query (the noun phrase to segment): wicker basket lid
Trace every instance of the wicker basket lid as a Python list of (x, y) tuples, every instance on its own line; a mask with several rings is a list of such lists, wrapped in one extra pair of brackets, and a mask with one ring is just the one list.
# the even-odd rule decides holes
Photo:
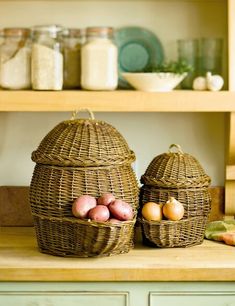
[[(149, 165), (145, 173), (141, 178), (141, 182), (145, 185), (155, 186), (161, 188), (176, 188), (199, 187), (208, 187), (211, 181), (210, 177), (206, 174), (197, 159), (190, 155), (191, 154), (184, 153), (179, 145), (172, 144), (169, 149), (169, 153), (164, 153), (155, 157)], [(172, 152), (172, 148), (176, 148), (176, 152)]]
[(120, 133), (111, 125), (103, 121), (95, 120), (92, 112), (89, 111), (91, 119), (76, 119), (77, 112), (74, 113), (71, 119), (60, 123), (47, 134), (38, 147), (32, 154), (32, 160), (37, 163), (50, 165), (65, 166), (76, 166), (80, 167), (97, 166), (107, 166), (133, 162), (135, 160), (135, 156), (134, 152), (130, 150), (126, 141)]

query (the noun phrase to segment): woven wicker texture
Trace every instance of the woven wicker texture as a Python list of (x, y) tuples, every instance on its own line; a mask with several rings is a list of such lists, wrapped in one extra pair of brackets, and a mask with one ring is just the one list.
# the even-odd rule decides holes
[(170, 221), (164, 220), (160, 222), (154, 221), (147, 221), (140, 217), (139, 222), (141, 223), (142, 233), (144, 236), (145, 244), (148, 244), (149, 246), (162, 247), (187, 247), (200, 244), (202, 243), (204, 238), (204, 234), (207, 222), (207, 217), (200, 216), (178, 221)]
[[(165, 153), (155, 157), (148, 167), (144, 175), (142, 176), (141, 181), (144, 185), (141, 187), (140, 196), (140, 203), (141, 207), (148, 202), (153, 202), (165, 204), (170, 196), (181, 202), (185, 209), (183, 219), (179, 221), (168, 221), (164, 220), (160, 222), (154, 222), (140, 219), (142, 227), (143, 242), (146, 244), (161, 247), (181, 247), (191, 246), (196, 244), (200, 244), (203, 240), (206, 223), (211, 207), (211, 197), (209, 191), (210, 177), (206, 175), (202, 167), (194, 157), (182, 151), (179, 145), (171, 145), (168, 153)], [(176, 149), (178, 152), (172, 152), (171, 149)]]
[(30, 188), (30, 200), (32, 213), (37, 215), (51, 217), (71, 217), (72, 213), (71, 209), (73, 201), (78, 197), (84, 194), (88, 194), (98, 198), (102, 193), (111, 192), (117, 199), (122, 199), (131, 205), (136, 212), (138, 206), (138, 202), (139, 188), (138, 188), (135, 175), (130, 165), (126, 164), (117, 166), (85, 168), (71, 167), (61, 167), (37, 164), (34, 170)]
[[(169, 188), (202, 187), (208, 187), (211, 181), (209, 176), (205, 173), (202, 167), (196, 158), (187, 153), (183, 153), (181, 149), (178, 145), (172, 145), (169, 150), (169, 152), (156, 156), (149, 165), (145, 173), (141, 178), (141, 183), (158, 187)], [(172, 148), (177, 148), (177, 152), (171, 152)]]
[(78, 166), (82, 167), (95, 166), (101, 166), (125, 163), (135, 161), (135, 154), (129, 148), (127, 143), (121, 134), (112, 126), (106, 122), (93, 119), (75, 119), (61, 122), (54, 129), (53, 128), (41, 142), (37, 150), (32, 153), (32, 160), (37, 163), (61, 166)]
[(135, 155), (129, 148), (125, 140), (115, 128), (102, 121), (98, 121), (93, 118), (89, 119), (78, 119), (72, 118), (57, 125), (42, 141), (37, 150), (33, 152), (32, 158), (36, 163), (30, 187), (30, 202), (36, 230), (38, 245), (41, 252), (61, 256), (85, 257), (106, 256), (128, 252), (133, 246), (133, 235), (135, 220), (118, 224), (81, 220), (72, 216), (72, 202), (81, 195), (88, 194), (97, 198), (103, 193), (112, 192), (116, 198), (124, 200), (132, 206), (136, 215), (138, 206), (139, 192), (137, 180), (130, 163), (135, 159)]
[(38, 244), (40, 251), (48, 254), (67, 257), (100, 257), (120, 254), (129, 252), (133, 247), (133, 243), (134, 227), (135, 221), (126, 221), (119, 224), (98, 223), (91, 221), (89, 225), (87, 225), (87, 221), (71, 218), (55, 219), (57, 218), (47, 219), (49, 218), (35, 216), (34, 219)]
[(202, 215), (207, 216), (211, 209), (211, 196), (208, 188), (204, 187), (205, 188), (187, 188), (175, 189), (161, 188), (157, 188), (153, 186), (145, 186), (145, 185), (141, 187), (140, 194), (140, 202), (143, 204), (149, 202), (162, 203), (164, 204), (170, 197), (174, 197), (177, 200), (183, 204), (185, 210), (184, 214), (184, 218), (194, 217)]

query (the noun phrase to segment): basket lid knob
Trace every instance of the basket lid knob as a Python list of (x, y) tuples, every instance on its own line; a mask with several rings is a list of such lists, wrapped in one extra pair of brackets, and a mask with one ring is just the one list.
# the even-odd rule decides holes
[(173, 153), (172, 150), (175, 149), (177, 150), (176, 153), (184, 154), (184, 152), (182, 150), (181, 146), (177, 144), (171, 144), (168, 151), (170, 152), (168, 153)]
[(82, 109), (74, 110), (72, 113), (72, 118), (71, 116), (70, 120), (75, 120), (77, 117), (78, 113), (83, 112), (85, 111), (89, 113), (90, 119), (94, 120), (95, 119), (94, 114), (90, 109), (86, 108), (80, 108)]

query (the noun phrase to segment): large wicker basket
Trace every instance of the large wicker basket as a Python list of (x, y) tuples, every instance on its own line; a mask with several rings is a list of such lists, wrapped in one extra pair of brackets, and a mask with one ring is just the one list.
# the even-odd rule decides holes
[[(165, 203), (172, 196), (183, 204), (185, 211), (183, 219), (179, 221), (170, 221), (164, 220), (160, 222), (143, 220), (140, 215), (139, 220), (141, 224), (144, 244), (153, 245), (160, 247), (185, 247), (200, 244), (203, 240), (206, 225), (211, 206), (211, 197), (209, 192), (210, 178), (205, 172), (199, 162), (191, 155), (183, 152), (179, 145), (170, 145), (169, 152), (157, 156), (152, 160), (145, 173), (141, 178), (142, 187), (140, 193), (140, 206), (147, 202)], [(175, 148), (177, 152), (171, 152)]]
[(106, 256), (128, 252), (133, 246), (133, 237), (135, 220), (122, 222), (117, 224), (106, 223), (84, 220), (73, 217), (71, 209), (74, 199), (84, 194), (88, 194), (98, 198), (102, 193), (111, 192), (117, 198), (122, 199), (131, 205), (136, 213), (138, 206), (138, 185), (135, 175), (130, 164), (135, 160), (135, 155), (129, 148), (125, 140), (113, 126), (103, 121), (95, 120), (91, 112), (91, 119), (72, 119), (59, 123), (41, 142), (37, 150), (32, 153), (32, 160), (36, 163), (30, 187), (30, 200), (35, 226), (38, 244), (40, 251), (50, 254), (64, 256), (85, 257)]

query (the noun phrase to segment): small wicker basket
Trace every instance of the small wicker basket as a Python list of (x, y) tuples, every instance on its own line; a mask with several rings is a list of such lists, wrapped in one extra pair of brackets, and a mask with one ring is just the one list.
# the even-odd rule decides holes
[(71, 120), (61, 122), (42, 140), (37, 150), (32, 153), (32, 160), (36, 163), (30, 187), (30, 201), (36, 232), (38, 244), (40, 251), (45, 253), (62, 256), (87, 257), (106, 256), (128, 252), (133, 246), (133, 240), (135, 220), (112, 224), (108, 222), (98, 222), (78, 219), (73, 216), (71, 208), (74, 200), (81, 195), (88, 194), (98, 198), (102, 193), (111, 192), (117, 198), (122, 199), (132, 206), (136, 215), (138, 204), (139, 189), (136, 177), (130, 164), (135, 160), (134, 152), (130, 150), (125, 140), (115, 128), (103, 121), (95, 120), (93, 115), (90, 111), (91, 119), (76, 119), (74, 115)]
[(148, 221), (142, 218), (140, 220), (141, 225), (145, 244), (152, 246), (164, 248), (177, 247), (187, 247), (197, 245), (202, 243), (204, 238), (204, 234), (207, 222), (207, 218), (203, 216), (204, 217), (195, 217), (179, 220), (181, 221), (174, 221), (162, 220), (161, 222), (153, 221)]
[[(140, 204), (141, 208), (147, 202), (166, 203), (169, 197), (173, 197), (182, 203), (185, 211), (183, 219), (179, 221), (170, 221), (164, 220), (160, 222), (148, 221), (140, 217), (139, 221), (141, 225), (143, 238), (143, 242), (149, 245), (154, 245), (160, 247), (185, 247), (200, 244), (203, 240), (208, 217), (211, 207), (211, 197), (209, 192), (210, 178), (204, 171), (199, 162), (191, 155), (183, 152), (180, 146), (174, 144), (169, 147), (169, 152), (156, 156), (149, 165), (145, 173), (141, 178), (142, 187), (140, 193)], [(176, 148), (176, 152), (171, 151)]]

